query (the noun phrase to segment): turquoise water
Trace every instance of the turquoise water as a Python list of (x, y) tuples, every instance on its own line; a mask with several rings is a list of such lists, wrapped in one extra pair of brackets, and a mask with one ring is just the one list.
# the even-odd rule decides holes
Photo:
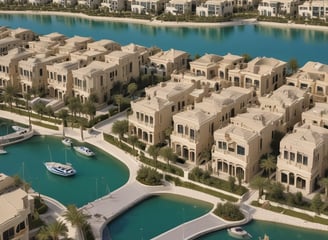
[[(242, 227), (248, 232), (252, 235), (253, 239), (258, 240), (258, 237), (263, 237), (266, 233), (270, 238), (270, 240), (323, 240), (328, 239), (328, 232), (319, 231), (313, 230), (307, 230), (300, 228), (293, 227), (275, 223), (271, 223), (262, 221), (252, 221), (252, 222)], [(198, 240), (219, 240), (217, 239), (224, 240), (233, 239), (228, 235), (226, 230), (215, 232), (198, 238)]]
[(213, 206), (207, 203), (193, 199), (183, 197), (174, 195), (164, 194), (152, 197), (142, 202), (131, 209), (124, 213), (109, 224), (106, 230), (109, 230), (110, 237), (112, 240), (145, 239), (150, 239), (158, 235), (187, 221), (194, 219), (203, 215), (210, 211)]
[[(119, 188), (126, 183), (129, 177), (129, 173), (126, 166), (108, 154), (93, 146), (84, 143), (82, 144), (89, 147), (96, 153), (95, 157), (89, 158), (76, 153), (73, 149), (65, 146), (61, 142), (61, 138), (46, 136), (35, 136), (30, 139), (21, 143), (4, 147), (8, 154), (4, 155), (0, 155), (0, 171), (8, 175), (18, 175), (31, 185), (36, 191), (54, 198), (65, 205), (74, 204), (79, 207), (84, 205)], [(65, 163), (66, 161), (72, 164), (77, 171), (76, 175), (72, 177), (63, 177), (55, 175), (47, 171), (43, 163), (50, 160)], [(0, 126), (2, 129), (7, 127)]]
[(199, 27), (190, 28), (182, 27), (178, 28), (170, 27), (155, 27), (138, 24), (122, 23), (106, 21), (98, 21), (73, 17), (34, 15), (14, 14), (0, 14), (0, 25), (14, 28), (21, 27), (30, 29), (40, 34), (47, 34), (53, 32), (59, 32), (69, 36), (79, 35), (82, 36), (89, 36), (96, 40), (103, 39), (111, 39), (123, 45), (134, 43), (146, 46), (146, 47), (157, 46), (165, 50), (172, 48), (186, 51), (193, 56), (196, 54), (212, 53), (223, 55), (229, 53), (242, 55), (241, 54), (247, 53), (253, 57), (259, 56), (274, 57), (286, 61), (292, 58), (298, 59), (298, 63), (302, 65), (308, 61), (317, 61), (328, 64), (328, 31), (323, 32), (312, 30), (291, 29), (287, 28), (283, 29), (272, 27), (249, 25), (222, 27), (211, 27), (213, 28)]

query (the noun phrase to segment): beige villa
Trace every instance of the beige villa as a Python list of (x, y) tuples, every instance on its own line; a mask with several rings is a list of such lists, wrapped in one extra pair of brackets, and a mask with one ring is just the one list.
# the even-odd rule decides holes
[(229, 71), (229, 79), (232, 85), (247, 88), (254, 88), (258, 96), (262, 96), (267, 94), (277, 89), (285, 83), (285, 79), (287, 71), (287, 63), (283, 61), (273, 58), (262, 57), (258, 57), (248, 62), (247, 67), (242, 69), (238, 68), (233, 69)]
[(328, 129), (316, 126), (306, 124), (296, 128), (292, 133), (286, 135), (280, 142), (280, 154), (277, 160), (276, 181), (285, 185), (288, 191), (293, 193), (300, 192), (304, 195), (308, 195), (319, 188), (318, 183), (320, 179), (325, 176), (325, 172), (327, 169), (327, 164), (328, 150), (327, 146), (328, 142)]
[(260, 170), (259, 165), (259, 160), (263, 155), (271, 152), (270, 144), (273, 136), (273, 132), (283, 127), (282, 114), (267, 112), (252, 108), (248, 108), (248, 113), (240, 114), (233, 118), (231, 118), (231, 124), (214, 132), (214, 141), (215, 143), (212, 150), (212, 166), (214, 173), (217, 173), (219, 177), (225, 178), (232, 176), (247, 182)]
[(79, 65), (77, 61), (66, 61), (61, 63), (56, 63), (52, 65), (48, 65), (47, 68), (48, 76), (47, 80), (48, 84), (49, 96), (56, 99), (60, 100), (64, 102), (68, 97), (72, 96), (73, 92), (72, 93), (73, 87), (73, 70), (77, 70)]
[(302, 113), (302, 123), (306, 124), (311, 125), (322, 127), (328, 129), (328, 103), (315, 103), (315, 106), (308, 110)]
[(94, 61), (85, 67), (73, 70), (72, 69), (73, 84), (72, 91), (72, 95), (80, 99), (81, 103), (85, 103), (89, 98), (92, 95), (96, 96), (98, 105), (106, 103), (110, 98), (110, 92), (113, 86), (113, 82), (118, 81), (118, 65), (114, 63), (107, 63), (98, 61)]
[(266, 111), (283, 113), (284, 117), (284, 121), (286, 124), (287, 130), (292, 129), (296, 123), (301, 122), (302, 116), (302, 112), (306, 111), (309, 107), (310, 102), (310, 98), (309, 94), (305, 91), (297, 88), (298, 87), (283, 85), (281, 87), (264, 97), (259, 97), (258, 100), (260, 103), (260, 108)]
[(143, 46), (132, 43), (129, 44), (121, 47), (121, 50), (124, 52), (135, 54), (138, 56), (138, 66), (140, 70), (139, 71), (141, 70), (141, 67), (149, 62), (149, 55), (150, 57), (152, 53), (150, 49)]
[(19, 39), (24, 43), (24, 47), (28, 46), (28, 42), (36, 40), (37, 36), (34, 32), (28, 29), (18, 28), (16, 29), (11, 30), (11, 36), (17, 39)]
[(2, 173), (0, 173), (0, 233), (0, 239), (29, 240), (29, 218), (34, 209), (33, 199), (30, 199), (25, 191), (20, 188), (16, 187), (14, 178), (8, 176)]
[(186, 70), (187, 69), (189, 53), (179, 50), (171, 49), (167, 51), (161, 51), (149, 57), (150, 63), (146, 65), (143, 66), (143, 73), (146, 74), (152, 74), (166, 78), (166, 77), (170, 77), (170, 76), (174, 71), (177, 72), (182, 72)]
[(129, 131), (132, 135), (136, 135), (139, 139), (147, 144), (154, 145), (165, 141), (166, 136), (165, 132), (168, 128), (172, 128), (172, 118), (174, 114), (184, 110), (185, 107), (192, 104), (194, 100), (191, 94), (195, 88), (193, 84), (190, 83), (186, 84), (182, 84), (168, 81), (160, 83), (153, 87), (147, 88), (145, 89), (146, 93), (146, 97), (131, 102), (132, 115), (129, 116)]
[(116, 42), (112, 40), (106, 39), (102, 39), (97, 41), (92, 42), (88, 42), (87, 45), (87, 50), (90, 50), (102, 52), (109, 53), (113, 51), (121, 50), (121, 45)]
[(10, 37), (7, 37), (0, 39), (0, 56), (6, 55), (7, 54), (9, 50), (19, 47), (23, 47), (24, 45), (22, 40), (16, 38)]
[(76, 51), (86, 50), (87, 48), (88, 43), (90, 43), (94, 41), (91, 37), (87, 37), (76, 36), (69, 38), (65, 39), (65, 44), (58, 47), (59, 53), (68, 54), (69, 54)]
[(126, 52), (119, 50), (121, 51), (114, 51), (106, 55), (105, 56), (105, 62), (108, 63), (113, 63), (117, 65), (117, 78), (120, 82), (125, 83), (129, 83), (132, 79), (136, 79), (139, 77), (140, 73), (139, 62), (138, 53), (134, 53)]
[(197, 16), (208, 17), (215, 16), (226, 17), (232, 15), (234, 2), (233, 0), (210, 0), (203, 2), (198, 6), (196, 6), (196, 14)]
[(67, 60), (68, 56), (64, 54), (50, 55), (50, 56), (43, 54), (38, 54), (25, 60), (20, 60), (18, 64), (18, 68), (21, 87), (22, 93), (26, 93), (31, 91), (33, 89), (47, 91), (47, 71), (46, 66), (56, 63), (62, 62)]
[(20, 60), (26, 60), (30, 57), (34, 55), (34, 53), (24, 48), (16, 48), (9, 50), (7, 55), (1, 56), (0, 57), (0, 88), (3, 88), (9, 85), (13, 86), (14, 88), (19, 89), (20, 85), (19, 77), (18, 64)]
[(202, 158), (202, 153), (205, 151), (210, 151), (211, 147), (213, 144), (213, 140), (214, 124), (216, 116), (215, 114), (211, 112), (198, 109), (186, 109), (188, 110), (175, 114), (173, 117), (173, 130), (171, 136), (171, 147), (176, 154), (180, 157), (185, 159), (196, 165), (199, 165), (203, 159)]
[(322, 63), (309, 61), (293, 75), (286, 78), (286, 84), (289, 85), (295, 86), (301, 89), (306, 90), (311, 94), (314, 102), (327, 102), (328, 86), (328, 65)]

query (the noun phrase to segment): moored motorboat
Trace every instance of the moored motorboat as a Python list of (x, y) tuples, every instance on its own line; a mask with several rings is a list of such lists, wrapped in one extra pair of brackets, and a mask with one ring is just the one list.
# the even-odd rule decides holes
[(63, 140), (62, 138), (62, 143), (67, 146), (71, 147), (72, 145), (72, 140), (69, 138), (64, 138)]
[(75, 151), (86, 156), (90, 157), (95, 155), (95, 153), (88, 148), (84, 146), (75, 146), (73, 147)]
[(232, 227), (228, 229), (227, 230), (229, 235), (232, 237), (239, 239), (249, 239), (253, 237), (245, 230), (241, 227)]
[(0, 154), (7, 154), (7, 151), (2, 148), (0, 148)]
[(45, 162), (44, 164), (48, 171), (54, 174), (62, 176), (72, 176), (76, 174), (76, 170), (73, 168), (71, 164), (64, 164), (56, 162)]
[(12, 129), (17, 132), (21, 131), (26, 130), (26, 128), (16, 125), (14, 125), (13, 124)]

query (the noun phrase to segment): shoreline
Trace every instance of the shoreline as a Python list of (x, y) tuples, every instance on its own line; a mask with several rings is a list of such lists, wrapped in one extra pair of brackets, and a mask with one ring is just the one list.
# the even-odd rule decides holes
[(171, 27), (175, 28), (179, 27), (198, 28), (216, 28), (233, 26), (252, 25), (280, 28), (283, 29), (293, 29), (312, 30), (319, 31), (328, 32), (328, 27), (326, 26), (309, 25), (305, 24), (286, 23), (266, 22), (262, 21), (258, 21), (254, 18), (250, 19), (242, 19), (236, 20), (229, 22), (209, 23), (199, 22), (171, 22), (156, 20), (147, 20), (131, 18), (108, 17), (102, 16), (90, 16), (83, 13), (62, 12), (54, 11), (35, 11), (31, 10), (23, 11), (8, 11), (0, 10), (0, 14), (5, 14), (28, 15), (41, 15), (52, 16), (75, 17), (97, 21), (102, 21), (132, 24), (138, 24), (155, 27)]

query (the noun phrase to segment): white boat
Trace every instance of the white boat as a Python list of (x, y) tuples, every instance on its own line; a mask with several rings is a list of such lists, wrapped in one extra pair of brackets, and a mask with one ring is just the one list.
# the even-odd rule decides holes
[(44, 164), (48, 171), (49, 171), (54, 174), (67, 177), (68, 176), (72, 176), (76, 174), (76, 170), (73, 168), (71, 164), (64, 164), (56, 162), (45, 162)]
[(82, 154), (86, 156), (89, 156), (90, 157), (95, 155), (95, 153), (88, 148), (84, 146), (75, 146), (73, 147), (75, 151)]
[(0, 155), (3, 154), (7, 154), (7, 151), (2, 148), (0, 148)]
[(22, 131), (28, 129), (20, 126), (14, 125), (13, 124), (12, 129), (17, 132)]
[(63, 140), (62, 138), (62, 143), (67, 146), (71, 147), (72, 145), (72, 140), (68, 138), (64, 138)]
[(239, 239), (249, 239), (253, 237), (245, 230), (241, 227), (233, 227), (228, 229), (227, 230), (229, 235), (232, 237)]

